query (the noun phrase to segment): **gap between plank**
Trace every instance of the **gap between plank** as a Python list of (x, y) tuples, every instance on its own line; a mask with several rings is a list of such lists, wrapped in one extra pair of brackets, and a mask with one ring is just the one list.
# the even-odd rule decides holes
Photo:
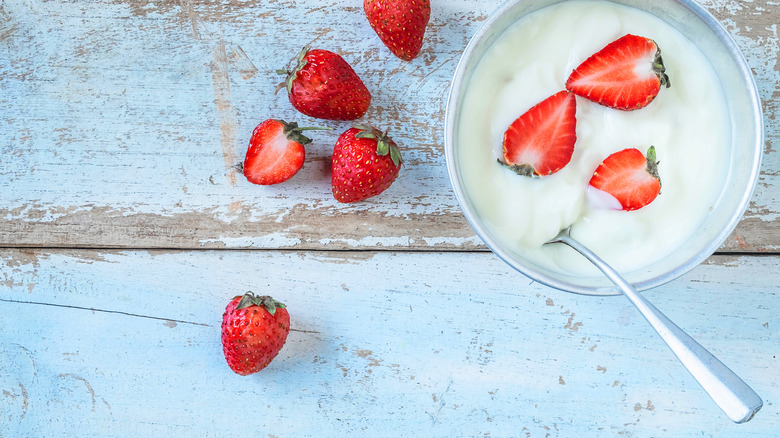
[[(397, 248), (387, 247), (343, 249), (311, 248), (239, 248), (217, 247), (210, 248), (196, 247), (141, 247), (119, 246), (43, 246), (22, 245), (18, 246), (0, 246), (0, 251), (9, 250), (31, 249), (45, 251), (162, 251), (185, 252), (229, 251), (250, 252), (278, 252), (301, 253), (335, 253), (368, 252), (421, 253), (453, 253), (476, 254), (488, 254), (493, 252), (489, 249), (425, 248)], [(745, 252), (735, 251), (717, 251), (711, 256), (750, 256), (767, 257), (780, 256), (780, 251)]]
[(491, 253), (490, 249), (469, 249), (445, 248), (402, 248), (382, 247), (370, 248), (366, 247), (350, 249), (336, 248), (332, 249), (322, 248), (259, 248), (197, 247), (141, 247), (119, 246), (34, 246), (30, 245), (10, 246), (0, 246), (0, 250), (10, 250), (31, 249), (45, 251), (178, 251), (182, 252), (231, 251), (254, 252), (289, 252), (294, 253), (307, 252), (338, 253), (361, 252), (384, 252), (407, 253)]

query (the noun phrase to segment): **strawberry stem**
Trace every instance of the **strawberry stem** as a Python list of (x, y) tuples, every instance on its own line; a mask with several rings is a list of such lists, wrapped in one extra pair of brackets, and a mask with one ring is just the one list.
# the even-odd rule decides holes
[(335, 128), (327, 127), (301, 127), (296, 129), (299, 131), (316, 130), (332, 130)]
[(287, 122), (283, 120), (278, 120), (283, 126), (283, 131), (285, 135), (289, 140), (297, 142), (303, 145), (309, 144), (313, 141), (302, 134), (303, 131), (316, 130), (331, 130), (334, 128), (326, 127), (299, 127), (297, 122)]

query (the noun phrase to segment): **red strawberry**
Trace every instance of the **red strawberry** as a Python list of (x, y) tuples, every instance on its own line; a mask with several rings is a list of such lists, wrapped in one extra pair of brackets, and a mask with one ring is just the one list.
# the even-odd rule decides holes
[(347, 130), (338, 139), (333, 150), (332, 175), (332, 189), (335, 199), (340, 202), (347, 203), (358, 201), (380, 194), (391, 185), (399, 174), (401, 162), (401, 156), (397, 145), (384, 133), (373, 127), (359, 125)]
[(410, 61), (417, 57), (422, 47), (425, 30), (431, 14), (430, 0), (364, 0), (364, 10), (369, 23), (384, 44), (399, 58), (406, 61)]
[(286, 86), (290, 102), (300, 112), (311, 117), (333, 120), (352, 120), (360, 118), (366, 113), (371, 101), (371, 94), (349, 64), (339, 55), (329, 51), (317, 49), (311, 51), (307, 45), (300, 53), (297, 64), (293, 71), (278, 70), (277, 73), (288, 75), (285, 83), (279, 86)]
[[(655, 148), (651, 146), (647, 152), (647, 158), (638, 150), (634, 148), (627, 149), (614, 153), (605, 159), (596, 169), (589, 183), (588, 191), (592, 192), (595, 188), (610, 195), (621, 205), (614, 205), (615, 209), (622, 209), (628, 211), (639, 209), (651, 203), (660, 194), (661, 184), (658, 172), (658, 165)], [(595, 193), (590, 193), (592, 199)]]
[(297, 173), (303, 165), (305, 157), (305, 151), (303, 145), (309, 144), (312, 140), (302, 135), (302, 131), (317, 129), (331, 129), (317, 127), (299, 128), (296, 122), (287, 123), (281, 120), (268, 119), (257, 126), (252, 135), (243, 166), (243, 173), (249, 182), (256, 184), (267, 185), (280, 183), (287, 180)]
[(574, 95), (565, 91), (560, 91), (532, 107), (513, 122), (505, 132), (503, 140), (504, 161), (498, 162), (508, 166), (517, 173), (524, 176), (541, 176), (553, 174), (568, 164), (572, 156), (576, 139), (576, 100)]
[(290, 318), (284, 304), (266, 296), (256, 296), (248, 291), (245, 295), (234, 297), (226, 307), (221, 328), (221, 336), (224, 355), (229, 366), (236, 373), (242, 375), (248, 375), (262, 370), (274, 359), (285, 343), (290, 329)]
[(566, 83), (566, 89), (578, 95), (603, 105), (622, 110), (633, 110), (645, 107), (656, 98), (662, 84), (667, 88), (671, 85), (665, 70), (660, 49), (652, 39), (628, 34), (614, 41), (586, 60), (573, 71)]

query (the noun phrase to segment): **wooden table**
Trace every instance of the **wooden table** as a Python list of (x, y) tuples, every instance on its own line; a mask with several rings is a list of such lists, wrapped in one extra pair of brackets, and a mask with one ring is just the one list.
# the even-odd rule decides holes
[[(764, 104), (767, 139), (761, 178), (745, 218), (716, 255), (684, 277), (646, 294), (657, 306), (750, 383), (765, 400), (764, 409), (749, 423), (735, 426), (715, 406), (625, 299), (575, 296), (540, 285), (511, 270), (486, 249), (463, 218), (449, 184), (443, 151), (443, 119), (449, 82), (463, 47), (499, 1), (435, 1), (422, 55), (410, 64), (392, 57), (369, 28), (358, 0), (265, 1), (1, 0), (0, 9), (0, 213), (0, 437), (187, 436), (350, 436), (780, 436), (780, 337), (780, 235), (777, 218), (780, 211), (780, 116), (779, 11), (776, 1), (707, 1), (703, 4), (724, 23), (752, 65)], [(283, 94), (274, 96), (277, 75), (305, 43), (340, 52), (366, 81), (374, 100), (365, 120), (388, 129), (402, 146), (406, 164), (398, 181), (383, 195), (355, 205), (339, 205), (330, 194), (329, 163), (332, 144), (349, 123), (330, 123), (337, 131), (317, 134), (302, 171), (286, 184), (269, 187), (251, 186), (233, 167), (242, 160), (253, 126), (269, 116), (319, 124), (295, 112)], [(266, 370), (247, 378), (234, 375), (223, 361), (219, 333), (222, 310), (231, 296), (249, 289), (274, 295), (288, 304), (294, 326), (284, 350)]]

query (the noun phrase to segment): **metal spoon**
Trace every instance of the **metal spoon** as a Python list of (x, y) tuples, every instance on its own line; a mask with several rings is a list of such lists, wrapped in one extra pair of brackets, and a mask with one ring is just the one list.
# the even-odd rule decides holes
[(600, 269), (624, 294), (656, 331), (685, 367), (729, 418), (737, 423), (748, 422), (759, 410), (763, 404), (761, 398), (742, 380), (731, 370), (664, 315), (648, 301), (616, 271), (590, 250), (571, 237), (569, 226), (545, 244), (563, 243), (580, 253)]

